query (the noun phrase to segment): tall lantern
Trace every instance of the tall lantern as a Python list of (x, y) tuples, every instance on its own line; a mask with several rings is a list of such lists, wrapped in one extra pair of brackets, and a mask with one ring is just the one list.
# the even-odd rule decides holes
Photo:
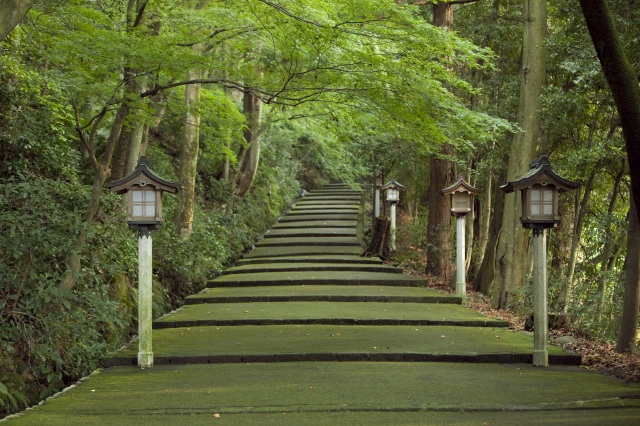
[(391, 222), (390, 227), (390, 246), (391, 250), (395, 250), (396, 246), (395, 245), (396, 216), (396, 205), (400, 199), (400, 191), (405, 187), (393, 179), (381, 187), (385, 194), (385, 198), (388, 203), (390, 203), (390, 218)]
[(153, 172), (151, 163), (145, 157), (141, 157), (137, 166), (131, 174), (120, 180), (111, 183), (106, 186), (118, 194), (126, 194), (128, 209), (127, 220), (129, 227), (138, 231), (139, 282), (138, 323), (138, 335), (139, 341), (138, 364), (141, 368), (153, 367), (152, 335), (152, 241), (150, 231), (159, 228), (162, 223), (162, 192), (174, 193), (178, 192), (178, 185), (161, 178)]
[(533, 271), (534, 289), (534, 341), (533, 362), (535, 366), (548, 366), (548, 352), (547, 348), (548, 330), (547, 295), (547, 264), (546, 241), (546, 229), (556, 227), (560, 221), (558, 206), (558, 195), (563, 192), (576, 189), (580, 184), (562, 178), (554, 172), (547, 156), (542, 155), (538, 160), (531, 161), (529, 171), (519, 178), (500, 187), (503, 191), (508, 192), (521, 191), (522, 212), (521, 221), (523, 227), (533, 230), (534, 267)]
[(465, 252), (465, 217), (473, 210), (473, 197), (479, 195), (480, 191), (467, 183), (461, 176), (454, 184), (440, 191), (443, 196), (449, 196), (451, 203), (451, 215), (456, 217), (456, 295), (460, 297), (466, 297), (466, 275)]

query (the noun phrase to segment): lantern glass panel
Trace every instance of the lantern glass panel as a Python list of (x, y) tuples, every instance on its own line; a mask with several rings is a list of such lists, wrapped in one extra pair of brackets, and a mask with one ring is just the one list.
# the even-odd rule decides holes
[(454, 194), (454, 209), (459, 211), (460, 210), (465, 210), (469, 209), (469, 195), (466, 193), (460, 192), (458, 192)]
[(156, 213), (156, 195), (155, 190), (135, 189), (132, 192), (132, 217), (155, 217)]
[(533, 216), (553, 216), (553, 205), (554, 189), (548, 188), (529, 188), (530, 194), (530, 214)]
[(399, 190), (395, 188), (389, 188), (387, 191), (387, 200), (392, 202), (394, 201), (398, 201), (399, 199)]

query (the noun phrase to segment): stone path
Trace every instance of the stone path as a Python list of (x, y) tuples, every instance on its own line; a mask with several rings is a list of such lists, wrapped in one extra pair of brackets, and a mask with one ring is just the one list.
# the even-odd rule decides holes
[(76, 388), (13, 420), (17, 424), (212, 424), (478, 424), (542, 424), (597, 424), (614, 419), (616, 424), (635, 424), (640, 414), (640, 388), (608, 379), (575, 366), (580, 358), (550, 346), (550, 369), (533, 368), (530, 364), (533, 344), (531, 336), (509, 330), (505, 321), (488, 318), (462, 306), (459, 298), (426, 289), (423, 282), (375, 259), (359, 257), (363, 249), (356, 235), (361, 193), (340, 185), (333, 185), (306, 195), (269, 231), (250, 254), (209, 283), (207, 290), (188, 298), (184, 307), (154, 322), (153, 343), (155, 367), (143, 371), (136, 367), (137, 341), (105, 359), (105, 368), (86, 379)]

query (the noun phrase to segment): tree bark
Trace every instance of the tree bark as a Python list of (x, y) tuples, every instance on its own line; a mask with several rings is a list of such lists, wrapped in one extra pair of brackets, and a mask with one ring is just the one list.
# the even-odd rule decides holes
[(618, 112), (626, 147), (628, 163), (630, 167), (630, 172), (632, 192), (636, 206), (640, 205), (640, 167), (633, 167), (640, 163), (640, 88), (637, 75), (626, 56), (619, 38), (609, 9), (606, 0), (580, 0), (582, 11), (599, 60), (606, 79), (611, 90)]
[(238, 196), (243, 196), (250, 190), (255, 178), (258, 168), (260, 152), (260, 135), (261, 131), (260, 127), (262, 112), (262, 103), (259, 97), (249, 91), (244, 94), (244, 112), (247, 119), (247, 128), (244, 133), (244, 137), (248, 146), (244, 152), (241, 161), (241, 165), (238, 176), (236, 192)]
[[(473, 284), (475, 290), (485, 295), (490, 295), (491, 287), (493, 283), (495, 272), (497, 245), (499, 239), (501, 220), (503, 215), (504, 203), (504, 197), (505, 195), (503, 191), (496, 191), (493, 206), (494, 211), (491, 216), (491, 220), (487, 237), (486, 247), (481, 265), (475, 278)], [(506, 181), (506, 169), (502, 168), (497, 178), (500, 183)]]
[[(452, 259), (452, 232), (450, 211), (439, 190), (452, 185), (454, 176), (453, 163), (446, 158), (454, 152), (450, 146), (446, 145), (441, 148), (441, 157), (434, 155), (430, 157), (430, 175), (428, 197), (427, 252), (426, 272), (440, 277), (447, 280), (453, 276), (454, 265)], [(435, 3), (433, 7), (433, 25), (450, 29), (453, 21), (453, 6), (448, 3)], [(452, 287), (456, 284), (452, 281)]]
[(35, 0), (0, 0), (0, 41), (4, 40), (8, 35), (23, 19), (33, 4)]
[[(199, 83), (186, 86), (185, 94), (185, 106), (184, 135), (183, 142), (180, 154), (180, 180), (181, 190), (179, 193), (179, 212), (177, 222), (177, 233), (183, 237), (190, 237), (192, 230), (195, 201), (195, 188), (199, 147), (199, 136), (200, 118), (199, 105), (201, 86)], [(200, 72), (196, 71), (189, 71), (189, 78), (200, 78)], [(193, 48), (202, 50), (203, 45), (199, 45)]]
[(640, 205), (640, 167), (633, 167), (640, 163), (640, 88), (635, 70), (627, 59), (616, 31), (606, 0), (580, 0), (580, 5), (602, 69), (612, 93), (618, 112), (626, 147), (628, 163), (630, 167), (631, 189), (630, 227), (633, 226), (634, 231), (629, 233), (627, 249), (625, 295), (623, 306), (622, 328), (618, 338), (617, 351), (634, 351), (637, 328), (639, 299), (638, 292), (640, 275), (639, 258), (639, 213), (636, 206)]
[(567, 312), (568, 306), (571, 299), (571, 293), (577, 260), (577, 257), (580, 246), (582, 231), (589, 201), (592, 192), (593, 184), (596, 174), (597, 168), (593, 169), (589, 176), (579, 208), (577, 213), (571, 241), (570, 258), (567, 275), (563, 283), (557, 305), (557, 310), (563, 312)]
[[(510, 151), (507, 173), (507, 182), (516, 179), (528, 170), (530, 161), (534, 159), (540, 136), (538, 121), (539, 101), (545, 79), (546, 56), (544, 47), (547, 24), (547, 7), (546, 0), (525, 0), (525, 16), (523, 46), (523, 61), (520, 72), (521, 76), (520, 99), (518, 111), (518, 123), (522, 131), (514, 136)], [(528, 234), (522, 227), (519, 220), (521, 213), (521, 204), (518, 193), (506, 194), (499, 241), (496, 256), (496, 272), (492, 292), (492, 305), (496, 308), (505, 308), (512, 300), (512, 296), (523, 286), (528, 243)]]
[(631, 199), (627, 243), (627, 249), (625, 283), (625, 289), (620, 331), (616, 347), (616, 351), (620, 353), (628, 352), (633, 353), (636, 347), (640, 302), (640, 223), (633, 198)]

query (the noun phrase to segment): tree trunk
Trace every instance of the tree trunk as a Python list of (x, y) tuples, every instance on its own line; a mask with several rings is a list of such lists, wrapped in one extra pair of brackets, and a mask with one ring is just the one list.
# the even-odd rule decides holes
[(568, 305), (571, 299), (571, 289), (573, 282), (578, 252), (580, 247), (582, 231), (589, 201), (592, 190), (597, 168), (593, 169), (587, 182), (581, 202), (577, 213), (571, 241), (570, 260), (567, 275), (563, 283), (557, 305), (557, 310), (563, 312), (567, 312)]
[[(510, 151), (507, 173), (507, 181), (512, 181), (528, 171), (530, 161), (534, 159), (540, 136), (540, 130), (538, 124), (538, 115), (539, 101), (545, 79), (546, 56), (544, 47), (547, 23), (547, 7), (546, 0), (525, 0), (525, 16), (523, 46), (523, 60), (521, 71), (520, 101), (518, 111), (518, 123), (522, 131), (514, 136)], [(519, 193), (506, 194), (499, 241), (496, 256), (496, 272), (492, 292), (492, 305), (496, 308), (505, 308), (512, 300), (513, 295), (523, 286), (528, 243), (528, 234), (522, 227), (519, 220), (521, 213), (521, 205)]]
[[(181, 188), (179, 194), (179, 212), (177, 222), (177, 233), (183, 237), (190, 237), (192, 230), (194, 211), (196, 200), (195, 187), (196, 181), (199, 146), (199, 137), (200, 119), (199, 104), (201, 88), (201, 84), (191, 84), (186, 86), (185, 95), (185, 106), (184, 137), (180, 155), (180, 172), (179, 176)], [(188, 76), (189, 79), (197, 79), (201, 77), (201, 72), (197, 71), (189, 71)], [(201, 44), (194, 46), (194, 50), (202, 51), (204, 46)]]
[(640, 89), (637, 74), (627, 58), (618, 37), (606, 0), (580, 0), (580, 4), (600, 63), (616, 104), (625, 141), (630, 172), (632, 192), (636, 206), (640, 205), (640, 167), (634, 167), (640, 163)]
[(389, 242), (390, 234), (390, 219), (381, 216), (374, 219), (372, 237), (369, 246), (361, 256), (366, 257), (377, 256), (383, 259), (389, 258), (390, 254)]
[(260, 135), (261, 131), (260, 127), (262, 111), (262, 103), (259, 97), (249, 91), (244, 94), (244, 110), (247, 120), (247, 128), (244, 133), (244, 137), (248, 146), (244, 151), (241, 161), (241, 165), (238, 176), (236, 192), (238, 196), (243, 196), (250, 190), (255, 178), (258, 168), (260, 152)]
[(627, 352), (631, 353), (635, 351), (637, 335), (640, 303), (640, 223), (633, 198), (630, 201), (629, 224), (627, 242), (627, 247), (625, 289), (621, 322), (621, 327), (616, 347), (616, 351), (622, 353)]
[[(450, 146), (446, 145), (441, 148), (442, 159), (435, 155), (430, 157), (430, 175), (428, 197), (427, 252), (426, 272), (440, 277), (447, 280), (453, 276), (454, 265), (452, 259), (452, 233), (450, 209), (443, 199), (440, 190), (452, 185), (454, 176), (453, 163), (446, 158), (454, 153)], [(446, 3), (435, 3), (433, 7), (433, 25), (450, 29), (453, 18), (453, 5)], [(452, 282), (452, 286), (456, 284)]]
[(0, 0), (0, 41), (2, 41), (22, 20), (33, 4), (35, 0)]
[[(500, 227), (503, 214), (504, 204), (504, 197), (505, 195), (503, 191), (496, 191), (491, 220), (487, 237), (487, 243), (481, 265), (475, 278), (473, 284), (475, 290), (485, 295), (490, 295), (491, 287), (493, 283), (495, 271), (497, 246), (500, 234)], [(502, 168), (497, 178), (500, 183), (506, 181), (506, 169)]]

